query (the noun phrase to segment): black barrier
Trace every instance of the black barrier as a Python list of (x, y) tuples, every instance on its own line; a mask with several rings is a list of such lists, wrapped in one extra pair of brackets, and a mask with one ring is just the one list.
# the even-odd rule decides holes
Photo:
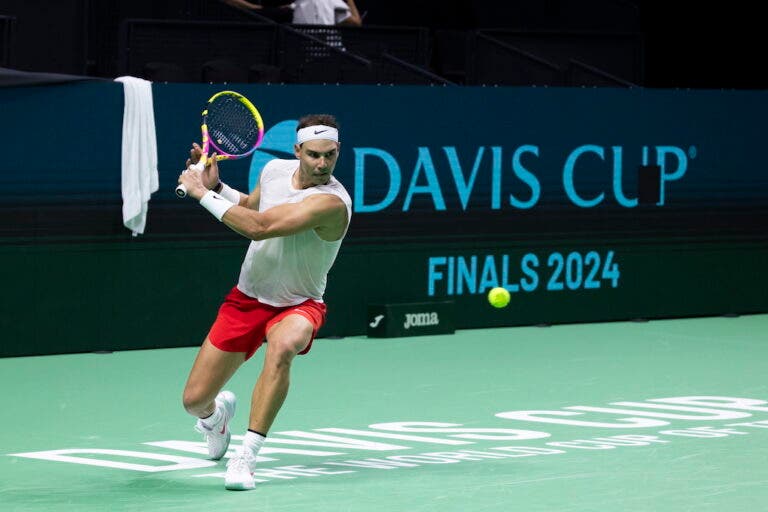
[(367, 336), (374, 338), (408, 337), (413, 336), (447, 334), (453, 334), (455, 330), (455, 305), (453, 301), (436, 301), (438, 302), (412, 303), (372, 304), (368, 306)]
[(13, 64), (14, 36), (16, 22), (16, 18), (13, 16), (0, 15), (0, 67), (9, 67)]

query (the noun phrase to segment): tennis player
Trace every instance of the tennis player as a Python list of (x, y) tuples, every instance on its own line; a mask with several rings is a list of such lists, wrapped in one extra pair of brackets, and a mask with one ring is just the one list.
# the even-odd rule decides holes
[(226, 454), (231, 436), (229, 424), (235, 412), (236, 399), (233, 392), (221, 390), (235, 372), (267, 340), (264, 365), (253, 390), (248, 428), (241, 448), (227, 463), (225, 487), (232, 490), (247, 490), (255, 487), (253, 474), (256, 457), (288, 393), (291, 362), (297, 354), (308, 354), (318, 329), (323, 325), (327, 313), (323, 298), (327, 276), (349, 226), (352, 200), (342, 184), (332, 176), (340, 151), (338, 124), (332, 115), (307, 115), (299, 120), (294, 151), (296, 160), (273, 159), (264, 166), (258, 184), (248, 196), (220, 182), (216, 158), (209, 158), (210, 165), (201, 173), (188, 167), (200, 157), (200, 147), (194, 144), (190, 160), (178, 181), (186, 186), (189, 196), (194, 198), (217, 219), (251, 241), (242, 265), (238, 283), (227, 295), (191, 369), (183, 394), (184, 408), (198, 419), (196, 428), (205, 436), (210, 458), (218, 460)]

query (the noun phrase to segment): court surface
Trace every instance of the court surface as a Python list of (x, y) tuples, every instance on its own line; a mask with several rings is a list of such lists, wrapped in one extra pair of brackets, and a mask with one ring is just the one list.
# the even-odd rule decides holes
[[(0, 359), (0, 383), (5, 391), (0, 436), (0, 511), (93, 511), (100, 510), (171, 511), (249, 510), (270, 511), (559, 511), (765, 511), (768, 490), (768, 315), (458, 331), (455, 335), (374, 340), (363, 337), (317, 340), (311, 353), (294, 363), (292, 390), (266, 445), (255, 492), (232, 492), (223, 490), (224, 462), (206, 461), (201, 440), (180, 403), (181, 390), (197, 349), (191, 348)], [(259, 353), (227, 385), (239, 398), (233, 432), (244, 433), (251, 387), (262, 364)]]

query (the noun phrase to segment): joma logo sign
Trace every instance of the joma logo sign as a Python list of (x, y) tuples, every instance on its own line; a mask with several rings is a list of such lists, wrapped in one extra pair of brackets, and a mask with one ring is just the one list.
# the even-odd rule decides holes
[(404, 329), (409, 329), (411, 327), (418, 327), (439, 325), (439, 315), (435, 312), (428, 312), (422, 313), (405, 314), (405, 321), (403, 325)]

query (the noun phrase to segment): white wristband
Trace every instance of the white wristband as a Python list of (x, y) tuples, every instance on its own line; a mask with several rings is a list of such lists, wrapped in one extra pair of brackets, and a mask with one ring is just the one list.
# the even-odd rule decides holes
[(200, 204), (220, 221), (224, 215), (228, 210), (236, 205), (219, 194), (210, 190), (200, 199)]
[(224, 198), (237, 205), (240, 203), (240, 192), (230, 187), (225, 183), (221, 182), (222, 186), (218, 193)]

